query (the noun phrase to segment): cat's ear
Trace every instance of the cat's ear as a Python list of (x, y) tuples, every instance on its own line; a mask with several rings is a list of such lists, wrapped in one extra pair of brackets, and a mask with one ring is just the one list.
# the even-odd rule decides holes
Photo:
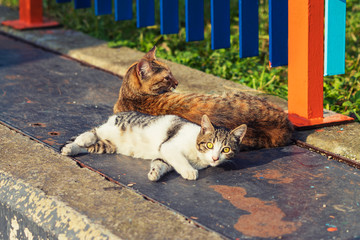
[(240, 143), (245, 135), (247, 130), (247, 126), (244, 124), (243, 124), (238, 127), (234, 129), (230, 132), (230, 134), (234, 135), (237, 140), (238, 138), (239, 143)]
[(149, 74), (151, 71), (150, 62), (145, 59), (141, 59), (139, 63), (137, 64), (136, 69), (137, 74), (140, 78), (141, 79), (146, 79)]
[(142, 79), (146, 79), (148, 75), (151, 71), (150, 62), (157, 59), (156, 58), (155, 54), (156, 52), (156, 46), (154, 46), (139, 62), (136, 67), (137, 75)]
[(203, 115), (202, 117), (201, 124), (201, 133), (203, 134), (210, 133), (214, 131), (214, 129), (213, 125), (212, 125), (210, 120), (207, 115)]
[(146, 54), (143, 58), (147, 58), (146, 59), (151, 61), (156, 60), (156, 46), (155, 46), (147, 53)]

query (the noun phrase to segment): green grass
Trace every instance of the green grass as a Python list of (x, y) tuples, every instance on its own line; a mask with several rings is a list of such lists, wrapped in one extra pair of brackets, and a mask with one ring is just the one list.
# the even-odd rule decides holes
[[(227, 49), (211, 50), (210, 33), (210, 1), (205, 1), (205, 40), (200, 42), (185, 42), (184, 0), (180, 0), (180, 30), (178, 34), (160, 36), (159, 15), (159, 0), (155, 0), (156, 6), (156, 25), (151, 27), (136, 29), (136, 19), (127, 21), (115, 22), (113, 15), (101, 16), (94, 16), (94, 9), (86, 9), (74, 10), (72, 3), (56, 4), (54, 0), (44, 0), (45, 14), (56, 19), (68, 28), (77, 30), (107, 41), (110, 47), (127, 46), (145, 52), (149, 50), (156, 44), (158, 48), (157, 56), (198, 69), (202, 71), (270, 93), (286, 99), (287, 95), (287, 67), (268, 68), (268, 46), (269, 42), (268, 31), (268, 0), (259, 0), (259, 18), (260, 22), (259, 33), (259, 49), (260, 55), (256, 57), (239, 59), (238, 24), (237, 1), (231, 1), (231, 48)], [(346, 74), (334, 76), (324, 78), (324, 108), (351, 116), (360, 121), (360, 54), (359, 50), (360, 34), (360, 2), (356, 0), (347, 0), (346, 50)], [(0, 4), (11, 6), (17, 6), (17, 0), (0, 0)], [(134, 7), (132, 15), (136, 16)]]

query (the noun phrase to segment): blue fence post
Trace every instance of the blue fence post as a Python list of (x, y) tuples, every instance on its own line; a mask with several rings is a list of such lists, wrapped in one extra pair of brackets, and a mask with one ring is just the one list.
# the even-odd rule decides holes
[(269, 0), (269, 53), (270, 67), (273, 67), (287, 65), (288, 61), (288, 0)]
[(151, 26), (155, 24), (155, 11), (154, 0), (137, 0), (137, 26), (138, 28), (142, 27)]
[(325, 23), (324, 62), (324, 76), (331, 75), (341, 74), (345, 73), (345, 39), (346, 17), (346, 0), (325, 0)]
[(204, 0), (186, 0), (185, 3), (185, 14), (186, 40), (187, 42), (192, 41), (199, 41), (204, 40)]
[(259, 29), (258, 18), (258, 0), (239, 0), (239, 52), (240, 58), (255, 56), (259, 55), (259, 38), (258, 33)]
[(178, 33), (179, 29), (179, 21), (178, 0), (160, 0), (160, 16), (161, 34), (174, 34)]
[(230, 46), (230, 0), (211, 0), (211, 39), (212, 39), (211, 43), (212, 49), (227, 48), (231, 47)]
[(115, 12), (115, 21), (124, 20), (131, 20), (133, 16), (132, 11), (132, 0), (115, 0), (114, 4)]
[(94, 3), (95, 11), (95, 15), (97, 16), (101, 15), (110, 14), (112, 13), (112, 0), (95, 0)]
[(77, 9), (86, 8), (90, 8), (91, 6), (91, 0), (74, 0), (74, 8)]

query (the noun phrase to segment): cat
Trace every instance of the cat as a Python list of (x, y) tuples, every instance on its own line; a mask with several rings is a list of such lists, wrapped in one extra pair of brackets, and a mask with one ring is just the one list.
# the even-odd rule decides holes
[(237, 93), (227, 94), (223, 96), (192, 93), (188, 94), (173, 93), (172, 91), (178, 84), (178, 82), (167, 65), (157, 60), (155, 55), (157, 47), (153, 47), (139, 62), (134, 63), (128, 70), (124, 78), (119, 93), (119, 97), (113, 109), (114, 113), (126, 111), (136, 111), (152, 115), (167, 115), (165, 114), (177, 115), (199, 125), (203, 115), (207, 115), (215, 126), (221, 126), (229, 129), (233, 129), (241, 124), (246, 124), (248, 128), (247, 133), (242, 143), (243, 150), (247, 150), (263, 148), (277, 147), (285, 145), (289, 143), (293, 132), (293, 126), (288, 119), (287, 114), (279, 107), (264, 99), (246, 94), (241, 92)]
[(198, 170), (210, 166), (214, 167), (234, 157), (239, 151), (239, 147), (247, 129), (246, 125), (241, 125), (230, 131), (223, 128), (214, 128), (209, 119), (206, 115), (202, 116), (201, 126), (195, 124), (177, 116), (173, 115), (167, 115), (155, 116), (144, 114), (137, 112), (121, 112), (110, 117), (106, 123), (89, 131), (82, 133), (61, 149), (62, 155), (76, 155), (82, 153), (108, 153), (112, 154), (119, 153), (137, 158), (152, 159), (148, 179), (152, 181), (157, 181), (167, 172), (174, 170), (187, 180), (196, 180), (198, 177)]

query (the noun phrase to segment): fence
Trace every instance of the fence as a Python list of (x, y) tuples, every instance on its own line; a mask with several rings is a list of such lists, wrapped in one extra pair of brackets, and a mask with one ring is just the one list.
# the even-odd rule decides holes
[[(350, 121), (354, 119), (338, 114), (324, 117), (323, 110), (323, 76), (345, 73), (345, 34), (346, 0), (269, 0), (269, 63), (272, 67), (288, 65), (288, 110), (290, 119), (297, 127), (305, 126), (320, 125), (333, 122)], [(258, 56), (259, 37), (258, 8), (258, 0), (239, 0), (239, 58)], [(226, 48), (230, 47), (230, 0), (211, 0), (211, 43), (212, 49)], [(186, 41), (200, 41), (204, 39), (204, 0), (185, 0), (185, 15)], [(50, 25), (56, 23), (42, 20), (42, 11), (41, 0), (20, 0), (20, 19), (15, 21), (9, 21), (1, 23), (20, 29)], [(160, 22), (161, 34), (173, 34), (179, 32), (178, 0), (160, 0)], [(111, 14), (114, 12), (115, 20), (127, 20), (133, 18), (132, 9), (132, 0), (114, 0), (114, 11), (112, 8), (112, 0), (94, 0), (95, 15)], [(137, 27), (143, 27), (155, 25), (155, 7), (154, 0), (136, 0), (136, 9)], [(74, 9), (91, 7), (92, 0), (74, 0)], [(69, 2), (72, 0), (57, 0), (57, 3)]]

